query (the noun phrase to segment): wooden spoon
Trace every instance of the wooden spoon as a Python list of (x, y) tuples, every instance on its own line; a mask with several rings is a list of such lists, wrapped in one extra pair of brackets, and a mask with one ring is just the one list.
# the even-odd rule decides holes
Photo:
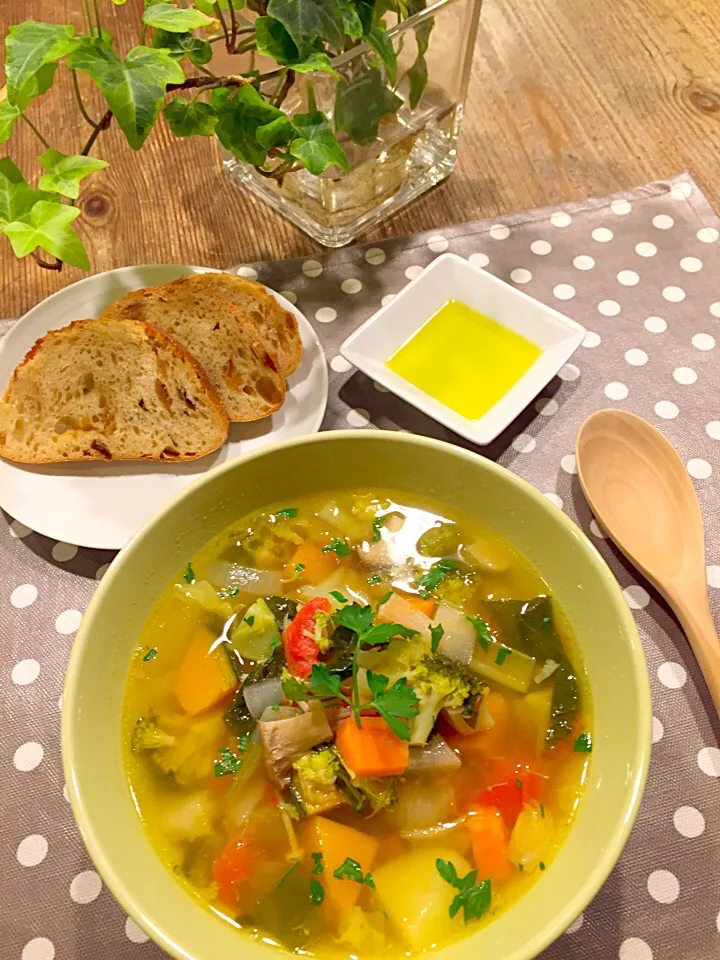
[(580, 429), (576, 445), (576, 461), (582, 489), (596, 517), (624, 554), (663, 595), (676, 614), (687, 636), (719, 714), (720, 710), (720, 641), (710, 612), (707, 589), (702, 515), (692, 482), (679, 455), (662, 433), (638, 416), (619, 410), (607, 409), (593, 414)]

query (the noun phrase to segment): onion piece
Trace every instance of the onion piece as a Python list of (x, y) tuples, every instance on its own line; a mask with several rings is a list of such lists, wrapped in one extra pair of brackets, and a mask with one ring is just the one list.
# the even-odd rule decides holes
[(235, 588), (242, 592), (266, 596), (281, 595), (285, 592), (281, 572), (277, 571), (262, 570), (224, 561), (218, 561), (209, 568), (208, 575), (210, 581), (220, 586)]
[(227, 815), (234, 826), (241, 827), (247, 822), (263, 799), (267, 784), (264, 776), (256, 776), (245, 785), (241, 791), (233, 791), (232, 802), (228, 802), (227, 808)]
[(444, 632), (438, 647), (438, 652), (465, 665), (469, 664), (472, 658), (476, 641), (476, 637), (474, 627), (463, 612), (443, 600), (438, 607), (432, 625), (442, 624)]
[(448, 780), (441, 777), (429, 777), (422, 780), (411, 778), (399, 787), (397, 803), (385, 814), (399, 831), (425, 829), (450, 819), (454, 813), (455, 796), (453, 786)]
[(407, 769), (408, 773), (428, 772), (441, 773), (454, 771), (461, 766), (461, 759), (442, 737), (435, 735), (425, 747), (410, 747), (410, 757)]
[(363, 536), (363, 528), (353, 516), (341, 508), (333, 500), (322, 508), (318, 513), (318, 517), (324, 520), (335, 528), (346, 537), (351, 540), (360, 540)]
[(551, 659), (547, 659), (541, 668), (539, 669), (534, 678), (535, 684), (540, 684), (550, 677), (559, 667), (559, 663)]
[[(265, 710), (281, 703), (285, 699), (281, 678), (272, 678), (249, 684), (245, 683), (243, 690), (246, 704), (253, 719), (257, 720), (261, 718)], [(278, 719), (277, 715), (271, 719)]]
[(456, 830), (464, 825), (467, 818), (463, 816), (449, 822), (443, 822), (427, 828), (400, 830), (399, 835), (404, 839), (415, 842), (440, 838)]

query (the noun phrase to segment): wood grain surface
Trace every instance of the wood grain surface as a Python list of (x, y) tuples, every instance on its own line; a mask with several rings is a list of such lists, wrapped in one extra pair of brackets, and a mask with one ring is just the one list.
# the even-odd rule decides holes
[[(717, 208), (720, 203), (720, 6), (717, 0), (625, 0), (602, 4), (594, 0), (486, 0), (481, 20), (458, 165), (452, 177), (367, 236), (376, 239), (624, 189), (688, 168)], [(321, 248), (223, 174), (213, 140), (177, 141), (161, 122), (140, 153), (133, 153), (115, 125), (102, 135), (97, 152), (112, 166), (89, 180), (79, 202), (84, 216), (78, 222), (95, 272), (128, 264), (174, 262), (224, 267), (233, 263), (304, 255)], [(0, 239), (0, 316), (17, 316), (51, 293), (83, 276), (78, 270), (65, 268), (60, 274), (40, 270), (30, 257), (17, 263), (4, 239)], [(53, 147), (76, 153), (89, 131), (79, 114), (67, 75), (28, 111), (39, 127), (52, 133)], [(81, 0), (1, 0), (0, 29), (27, 18), (82, 25)], [(140, 0), (120, 6), (101, 0), (105, 19), (123, 50), (136, 43)], [(6, 149), (28, 178), (36, 176), (38, 144), (30, 130), (20, 125)], [(100, 98), (85, 77), (81, 82), (90, 112), (100, 116)]]

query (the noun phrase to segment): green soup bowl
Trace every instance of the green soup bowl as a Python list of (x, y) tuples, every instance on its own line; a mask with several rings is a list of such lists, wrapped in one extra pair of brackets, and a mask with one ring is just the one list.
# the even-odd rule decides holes
[(492, 462), (452, 445), (401, 433), (345, 431), (325, 433), (282, 443), (215, 469), (174, 499), (137, 533), (109, 568), (86, 612), (71, 655), (62, 707), (62, 748), (64, 767), (73, 812), (88, 850), (109, 889), (129, 915), (168, 953), (184, 960), (226, 960), (234, 956), (255, 960), (277, 956), (277, 948), (250, 939), (197, 902), (165, 867), (151, 845), (134, 804), (123, 767), (121, 733), (123, 692), (131, 654), (158, 596), (202, 545), (239, 517), (273, 502), (339, 487), (390, 487), (435, 499), (494, 528), (528, 558), (549, 585), (572, 626), (588, 672), (593, 720), (593, 750), (585, 793), (564, 844), (549, 867), (519, 901), (493, 921), (437, 953), (438, 960), (530, 960), (564, 931), (599, 890), (619, 857), (636, 816), (645, 783), (651, 744), (651, 712), (649, 682), (642, 648), (632, 616), (613, 575), (581, 530), (532, 486)]

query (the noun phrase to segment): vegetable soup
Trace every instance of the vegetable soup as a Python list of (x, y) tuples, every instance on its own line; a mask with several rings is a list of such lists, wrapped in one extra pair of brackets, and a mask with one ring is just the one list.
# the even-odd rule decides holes
[(514, 903), (552, 862), (580, 801), (592, 750), (589, 703), (582, 665), (563, 614), (535, 569), (503, 539), (471, 518), (394, 490), (347, 490), (274, 505), (234, 523), (192, 559), (158, 600), (134, 655), (127, 681), (124, 708), (124, 754), (134, 800), (158, 854), (189, 890), (220, 916), (255, 937), (303, 954), (348, 957), (419, 953), (465, 935)]

